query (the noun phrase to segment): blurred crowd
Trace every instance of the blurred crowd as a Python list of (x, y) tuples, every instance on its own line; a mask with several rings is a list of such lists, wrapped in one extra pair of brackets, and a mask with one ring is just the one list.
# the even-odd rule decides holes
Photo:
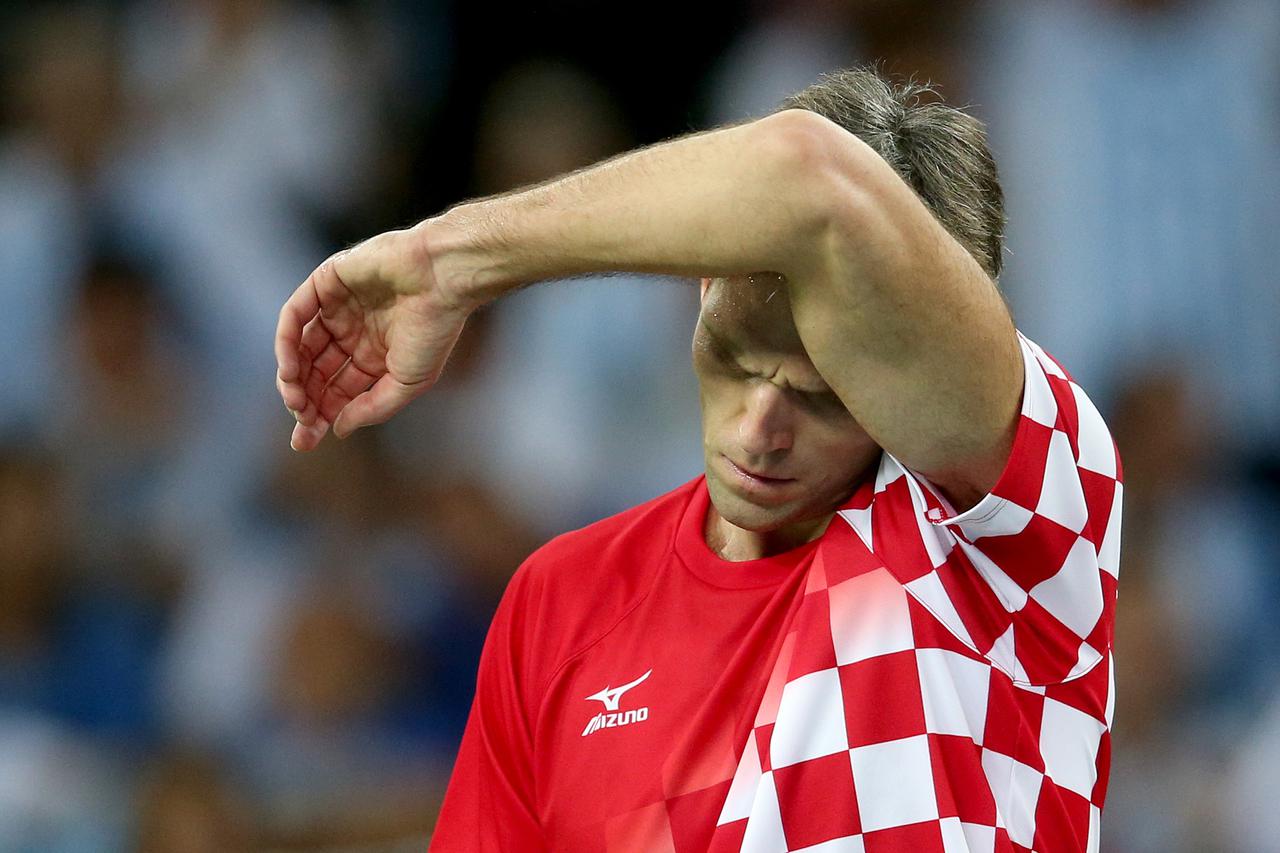
[(542, 540), (673, 488), (701, 471), (697, 397), (687, 353), (698, 297), (689, 282), (619, 275), (535, 287), (481, 312), (469, 326), (439, 387), (390, 424), (298, 456), (287, 448), (292, 420), (276, 398), (271, 342), (278, 306), (318, 261), (352, 240), (434, 214), (468, 197), (520, 187), (659, 139), (763, 113), (826, 70), (877, 59), (888, 72), (925, 78), (987, 122), (1008, 199), (1009, 249), (1002, 285), (1021, 329), (1066, 364), (1108, 417), (1125, 462), (1126, 502), (1117, 648), (1118, 707), (1104, 851), (1280, 851), (1280, 559), (1273, 550), (1280, 489), (1280, 6), (1267, 0), (714, 0), (695, 13), (672, 0), (609, 9), (626, 20), (606, 28), (599, 5), (573, 0), (528, 4), (403, 0), (103, 0), (5, 5), (0, 11), (0, 851), (423, 850), (467, 713), (486, 624), (510, 573)]

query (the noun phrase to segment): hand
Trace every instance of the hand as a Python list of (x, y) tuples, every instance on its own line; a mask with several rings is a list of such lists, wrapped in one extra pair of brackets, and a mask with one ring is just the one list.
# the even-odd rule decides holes
[(328, 258), (298, 287), (281, 309), (275, 340), (278, 391), (297, 420), (290, 444), (297, 451), (314, 450), (332, 424), (335, 435), (341, 439), (360, 427), (384, 422), (436, 382), (473, 306), (460, 304), (443, 291), (420, 228), (383, 233)]

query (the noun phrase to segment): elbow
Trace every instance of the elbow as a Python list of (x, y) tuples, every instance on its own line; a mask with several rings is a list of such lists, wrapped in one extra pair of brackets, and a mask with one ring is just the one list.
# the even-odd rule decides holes
[(819, 114), (804, 109), (788, 109), (761, 120), (762, 129), (767, 135), (766, 145), (771, 152), (773, 179), (781, 190), (777, 201), (787, 207), (793, 221), (806, 233), (827, 240), (835, 234), (859, 230), (858, 222), (875, 211), (871, 190), (876, 164), (865, 160), (868, 156), (878, 161), (879, 156), (855, 136)]

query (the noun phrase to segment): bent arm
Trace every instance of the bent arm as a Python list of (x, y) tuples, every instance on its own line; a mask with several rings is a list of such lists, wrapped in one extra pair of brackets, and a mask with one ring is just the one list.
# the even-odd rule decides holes
[(747, 123), (689, 135), (635, 151), (525, 190), (464, 203), (420, 225), (441, 279), (448, 281), (459, 303), (486, 302), (524, 284), (594, 272), (632, 272), (693, 277), (744, 274), (763, 271), (800, 274), (817, 267), (813, 253), (826, 226), (825, 214), (795, 180), (820, 168), (812, 159), (824, 153), (812, 127), (789, 111)]
[(875, 442), (941, 487), (959, 510), (969, 507), (995, 484), (1011, 448), (1021, 388), (1021, 359), (1012, 321), (992, 281), (895, 172), (862, 141), (825, 119), (805, 110), (787, 110), (756, 121), (698, 134), (642, 149), (525, 191), (463, 204), (419, 226), (442, 283), (461, 304), (480, 304), (527, 283), (599, 270), (714, 277), (768, 271), (785, 275), (800, 336), (816, 368)]

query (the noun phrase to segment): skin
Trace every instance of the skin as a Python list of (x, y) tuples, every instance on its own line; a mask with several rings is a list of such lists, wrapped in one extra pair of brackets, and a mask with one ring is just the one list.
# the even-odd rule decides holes
[(773, 274), (702, 281), (702, 307), (693, 339), (693, 366), (699, 381), (707, 484), (712, 502), (703, 532), (710, 547), (727, 560), (753, 559), (789, 550), (822, 534), (837, 507), (849, 497), (879, 458), (880, 448), (859, 425), (813, 365), (794, 326), (785, 282)]
[[(297, 420), (290, 445), (299, 452), (313, 449), (331, 428), (338, 437), (388, 419), (434, 384), (469, 314), (481, 305), (533, 282), (609, 270), (708, 279), (695, 345), (695, 367), (701, 376), (708, 483), (716, 507), (707, 529), (709, 544), (731, 560), (774, 553), (817, 535), (881, 449), (932, 482), (958, 512), (970, 508), (995, 485), (1009, 457), (1019, 410), (1024, 366), (1013, 323), (993, 281), (884, 161), (859, 139), (814, 113), (788, 109), (765, 118), (653, 145), (523, 191), (465, 203), (407, 230), (382, 233), (323, 262), (281, 309), (276, 339), (277, 388)], [(730, 340), (731, 357), (714, 356), (708, 338)], [(749, 468), (740, 476), (727, 462)]]

